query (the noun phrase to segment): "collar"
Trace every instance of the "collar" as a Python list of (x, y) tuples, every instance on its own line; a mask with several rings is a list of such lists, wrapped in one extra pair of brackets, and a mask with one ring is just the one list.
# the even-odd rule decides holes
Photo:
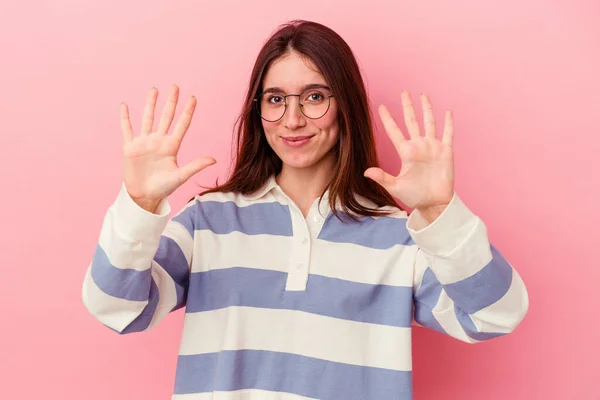
[[(264, 185), (252, 194), (245, 195), (245, 198), (251, 201), (257, 200), (263, 197), (273, 189), (278, 188), (283, 193), (276, 180), (275, 175), (271, 175)], [(329, 189), (324, 194), (321, 200), (321, 205), (320, 210), (321, 214), (327, 215), (330, 210), (329, 205)]]
[(264, 185), (256, 191), (254, 193), (246, 195), (244, 196), (249, 200), (256, 200), (261, 198), (264, 196), (273, 189), (278, 186), (274, 175), (271, 175)]

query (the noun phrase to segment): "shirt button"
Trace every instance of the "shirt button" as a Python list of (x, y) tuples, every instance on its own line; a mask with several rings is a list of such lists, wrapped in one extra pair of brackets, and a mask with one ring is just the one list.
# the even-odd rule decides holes
[(303, 263), (300, 263), (297, 265), (297, 269), (302, 269), (303, 267)]
[(313, 220), (315, 220), (313, 221), (317, 223), (321, 222), (321, 217), (319, 216), (315, 216)]
[(302, 244), (306, 244), (308, 242), (308, 238), (305, 236), (302, 241)]

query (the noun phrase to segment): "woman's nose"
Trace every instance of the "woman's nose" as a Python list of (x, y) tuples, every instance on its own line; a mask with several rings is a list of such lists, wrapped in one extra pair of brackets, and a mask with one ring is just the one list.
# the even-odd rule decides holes
[(285, 118), (285, 126), (290, 129), (295, 129), (305, 125), (306, 121), (305, 117), (300, 108), (299, 100), (296, 96), (287, 98), (286, 114), (284, 118)]

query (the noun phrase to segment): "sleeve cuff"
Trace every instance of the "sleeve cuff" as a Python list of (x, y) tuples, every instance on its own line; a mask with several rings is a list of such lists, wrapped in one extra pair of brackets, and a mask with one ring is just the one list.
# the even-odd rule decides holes
[(132, 200), (127, 191), (123, 182), (117, 198), (112, 207), (115, 218), (114, 221), (114, 227), (123, 236), (134, 241), (141, 241), (147, 238), (159, 238), (166, 226), (171, 212), (171, 208), (167, 199), (163, 199), (157, 208), (156, 213), (152, 213), (145, 210)]
[(451, 201), (439, 217), (429, 225), (419, 211), (415, 209), (408, 218), (407, 225), (408, 230), (415, 243), (427, 253), (436, 256), (445, 256), (449, 254), (468, 238), (478, 220), (478, 218), (462, 201), (455, 192)]

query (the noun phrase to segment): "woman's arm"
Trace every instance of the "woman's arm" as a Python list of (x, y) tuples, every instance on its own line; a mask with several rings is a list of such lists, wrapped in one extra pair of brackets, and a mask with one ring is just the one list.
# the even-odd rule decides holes
[(116, 200), (106, 213), (93, 259), (85, 275), (82, 293), (83, 302), (90, 313), (99, 321), (110, 328), (122, 334), (150, 329), (169, 313), (185, 305), (189, 278), (189, 271), (193, 249), (193, 218), (195, 201), (191, 202), (169, 221), (170, 207), (166, 199), (162, 201), (154, 214), (143, 209), (132, 200), (123, 186)]
[(417, 324), (434, 329), (466, 342), (473, 343), (489, 339), (512, 332), (523, 319), (527, 312), (529, 304), (527, 290), (518, 273), (495, 247), (489, 242), (486, 228), (482, 220), (472, 213), (455, 194), (447, 208), (431, 223), (416, 210), (409, 216), (408, 229), (413, 239), (419, 248), (415, 261), (414, 298), (414, 319)]

